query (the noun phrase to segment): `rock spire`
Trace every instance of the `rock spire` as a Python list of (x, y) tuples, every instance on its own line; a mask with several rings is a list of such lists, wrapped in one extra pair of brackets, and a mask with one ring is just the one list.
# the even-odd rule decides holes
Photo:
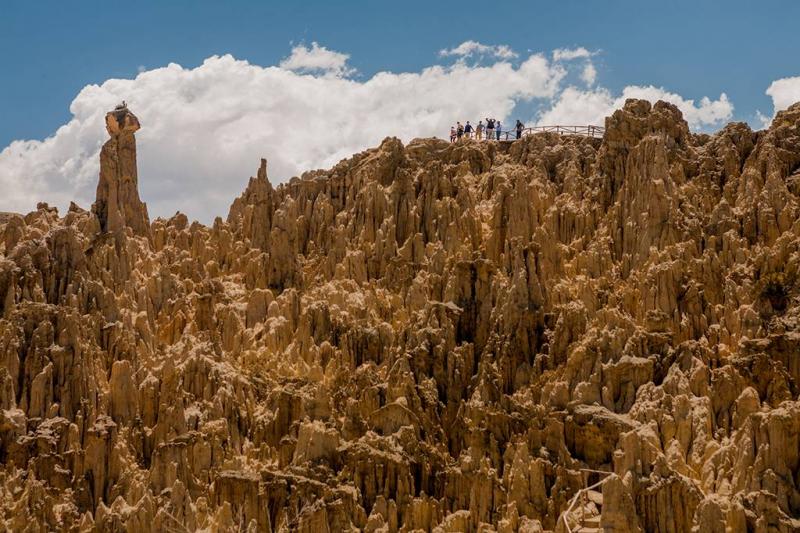
[(145, 236), (149, 234), (149, 220), (146, 205), (140, 199), (138, 189), (138, 181), (135, 132), (140, 129), (139, 120), (124, 104), (106, 114), (106, 128), (111, 138), (103, 145), (100, 156), (100, 173), (95, 202), (91, 208), (99, 219), (102, 230), (115, 233), (126, 227), (130, 227), (135, 235)]

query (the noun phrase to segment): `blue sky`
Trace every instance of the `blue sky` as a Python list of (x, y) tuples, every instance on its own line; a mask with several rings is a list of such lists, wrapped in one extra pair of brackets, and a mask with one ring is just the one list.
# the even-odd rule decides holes
[[(156, 215), (172, 214), (178, 207), (204, 222), (221, 213), (243, 186), (262, 155), (270, 158), (271, 180), (280, 182), (307, 169), (327, 166), (392, 134), (407, 142), (415, 136), (444, 135), (454, 121), (496, 115), (506, 121), (599, 123), (627, 97), (666, 98), (680, 107), (693, 129), (711, 132), (730, 120), (743, 120), (760, 129), (778, 107), (800, 99), (800, 1), (667, 2), (601, 1), (320, 2), (168, 1), (113, 2), (11, 1), (0, 7), (0, 188), (8, 191), (0, 200), (0, 210), (26, 211), (41, 199), (63, 206), (71, 199), (91, 203), (97, 168), (97, 152), (104, 139), (102, 112), (116, 101), (127, 97), (145, 126), (139, 134), (141, 191)], [(441, 51), (471, 42), (485, 53), (442, 56)], [(777, 80), (784, 80), (768, 96), (765, 92)]]
[(193, 67), (212, 54), (228, 54), (262, 65), (274, 64), (288, 53), (291, 42), (314, 41), (351, 55), (351, 64), (366, 76), (380, 70), (402, 71), (418, 69), (434, 61), (438, 50), (472, 39), (491, 44), (506, 44), (515, 49), (540, 51), (576, 46), (602, 50), (599, 82), (615, 91), (628, 84), (654, 84), (690, 97), (726, 92), (736, 107), (735, 117), (749, 120), (758, 108), (767, 113), (772, 104), (764, 92), (771, 80), (800, 74), (800, 1), (663, 2), (617, 1), (567, 1), (391, 2), (357, 1), (250, 2), (188, 1), (115, 3), (106, 1), (65, 2), (61, 1), (4, 1), (0, 18), (0, 72), (4, 72), (0, 90), (0, 147), (15, 139), (44, 137), (69, 118), (69, 103), (83, 86), (113, 77), (134, 77), (140, 64), (150, 68), (174, 62)]

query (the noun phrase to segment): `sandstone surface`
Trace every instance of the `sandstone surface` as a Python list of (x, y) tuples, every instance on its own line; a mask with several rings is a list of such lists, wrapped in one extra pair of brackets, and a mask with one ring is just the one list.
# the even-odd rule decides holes
[(574, 529), (578, 515), (565, 513), (580, 488), (604, 480), (579, 506), (604, 532), (787, 532), (800, 530), (800, 106), (779, 113), (768, 130), (756, 132), (739, 122), (712, 135), (691, 133), (677, 107), (632, 100), (607, 119), (604, 139), (538, 134), (513, 142), (415, 140), (405, 146), (394, 137), (339, 164), (272, 187), (265, 160), (225, 217), (206, 227), (180, 214), (151, 222), (138, 195), (135, 145), (136, 117), (127, 110), (106, 117), (110, 139), (102, 149), (97, 201), (88, 212), (73, 204), (64, 216), (45, 204), (27, 215), (0, 213), (0, 529), (12, 531), (204, 531), (531, 532)]

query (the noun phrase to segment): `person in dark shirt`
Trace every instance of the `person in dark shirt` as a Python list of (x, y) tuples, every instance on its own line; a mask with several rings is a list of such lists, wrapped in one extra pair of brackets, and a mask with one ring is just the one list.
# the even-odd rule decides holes
[(487, 125), (486, 126), (486, 138), (487, 140), (491, 140), (493, 138), (494, 128), (495, 123), (494, 119), (486, 118)]
[(464, 128), (459, 121), (458, 123), (457, 121), (457, 138), (459, 141), (462, 137), (464, 133)]
[(517, 119), (515, 129), (516, 127), (516, 139), (520, 139), (524, 128), (524, 124), (519, 120), (518, 121)]
[(473, 128), (469, 121), (467, 121), (465, 126), (464, 129), (464, 133), (466, 137), (467, 138), (471, 138), (473, 130)]

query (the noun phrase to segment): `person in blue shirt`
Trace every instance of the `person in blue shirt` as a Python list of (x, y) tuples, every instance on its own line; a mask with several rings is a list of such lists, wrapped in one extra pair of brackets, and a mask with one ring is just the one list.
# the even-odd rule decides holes
[(499, 141), (501, 136), (502, 129), (501, 122), (497, 119), (495, 126), (496, 139)]

